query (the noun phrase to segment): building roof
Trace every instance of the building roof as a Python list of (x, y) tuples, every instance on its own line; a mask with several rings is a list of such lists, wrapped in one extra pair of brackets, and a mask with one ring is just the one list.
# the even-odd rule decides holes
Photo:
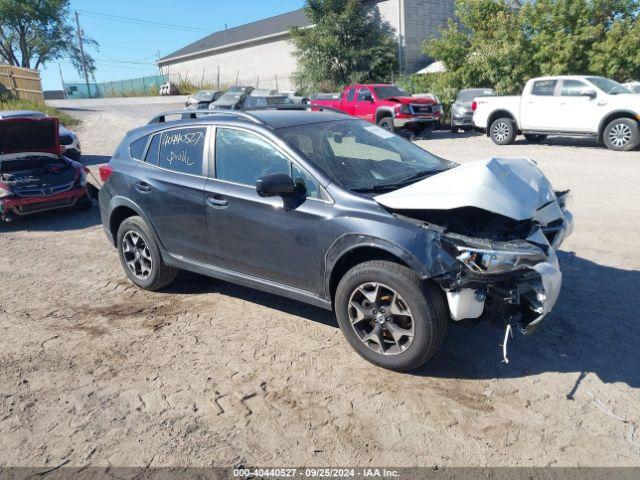
[(262, 38), (284, 33), (288, 31), (290, 27), (305, 27), (311, 25), (310, 21), (306, 17), (304, 11), (301, 9), (295, 11), (282, 14), (237, 27), (213, 33), (162, 58), (157, 62), (160, 64), (167, 63), (175, 59), (197, 55), (218, 49), (248, 42)]

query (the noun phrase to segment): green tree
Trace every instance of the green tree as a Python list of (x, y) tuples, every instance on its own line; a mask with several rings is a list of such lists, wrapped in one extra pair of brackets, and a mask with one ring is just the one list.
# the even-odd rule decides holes
[(448, 71), (437, 79), (424, 79), (421, 83), (436, 84), (438, 88), (453, 90), (472, 87), (491, 87), (501, 94), (519, 93), (526, 81), (532, 77), (544, 75), (579, 74), (603, 75), (621, 81), (640, 78), (640, 29), (638, 17), (640, 13), (640, 0), (534, 0), (518, 3), (506, 0), (458, 0), (456, 6), (457, 21), (450, 21), (437, 38), (428, 39), (423, 46), (426, 54), (443, 62)]
[[(78, 71), (82, 72), (82, 62), (79, 46), (74, 28), (70, 21), (69, 0), (0, 0), (0, 58), (12, 65), (21, 67), (37, 69), (48, 62), (62, 58), (68, 58)], [(85, 52), (87, 69), (91, 74), (96, 70), (93, 58)], [(97, 43), (93, 39), (83, 38), (83, 45), (97, 47)]]
[(374, 82), (390, 79), (397, 68), (397, 44), (391, 28), (388, 24), (382, 21), (375, 5), (357, 0), (307, 0), (304, 10), (313, 27), (309, 28), (291, 28), (291, 34), (295, 49), (294, 54), (298, 61), (298, 69), (294, 76), (294, 81), (298, 87), (306, 91), (333, 91), (351, 83)]

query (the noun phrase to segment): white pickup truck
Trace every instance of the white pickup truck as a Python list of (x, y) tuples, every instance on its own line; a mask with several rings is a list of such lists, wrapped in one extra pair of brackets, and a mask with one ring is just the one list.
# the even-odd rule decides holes
[(472, 106), (474, 112), (473, 121), (476, 128), (486, 132), (497, 145), (504, 145), (512, 143), (518, 134), (523, 134), (528, 141), (537, 142), (544, 140), (548, 135), (575, 136), (592, 136), (612, 150), (623, 151), (633, 150), (640, 145), (640, 94), (636, 94), (613, 80), (595, 76), (557, 76), (536, 78), (528, 81), (521, 96), (505, 96), (483, 97), (475, 99)]

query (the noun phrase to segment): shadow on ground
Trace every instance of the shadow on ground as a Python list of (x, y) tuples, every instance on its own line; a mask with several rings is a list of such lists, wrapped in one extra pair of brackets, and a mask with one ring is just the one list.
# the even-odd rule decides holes
[(101, 222), (98, 206), (94, 199), (91, 209), (84, 211), (75, 210), (71, 208), (43, 212), (15, 219), (10, 222), (0, 222), (0, 233), (8, 232), (27, 231), (32, 231), (43, 232), (47, 231), (56, 232), (85, 229), (100, 224)]
[[(637, 319), (640, 308), (640, 271), (632, 271), (603, 266), (582, 258), (561, 254), (564, 277), (563, 291), (554, 311), (534, 334), (526, 337), (516, 332), (509, 344), (509, 366), (502, 363), (501, 345), (504, 332), (487, 324), (470, 327), (451, 323), (442, 351), (425, 366), (413, 373), (421, 376), (470, 379), (515, 378), (549, 372), (576, 372), (577, 388), (585, 373), (594, 373), (604, 382), (623, 382), (633, 387), (640, 387), (640, 363), (638, 359), (640, 340), (640, 324)], [(288, 299), (186, 272), (180, 274), (175, 283), (167, 289), (167, 293), (184, 294), (216, 293), (242, 299), (336, 328), (337, 323), (331, 312)]]
[[(565, 137), (551, 136), (540, 142), (529, 142), (523, 136), (518, 136), (513, 145), (540, 145), (558, 147), (572, 147), (595, 148), (605, 148), (598, 144), (596, 138), (574, 137)], [(487, 136), (484, 133), (471, 131), (467, 132), (453, 133), (449, 130), (437, 130), (425, 138), (421, 139), (427, 142), (434, 141), (483, 136)], [(487, 142), (492, 142), (488, 137), (486, 137)]]
[[(446, 378), (490, 379), (495, 378), (513, 378), (548, 372), (576, 372), (576, 388), (586, 373), (595, 373), (604, 383), (622, 382), (634, 387), (640, 387), (640, 363), (638, 359), (640, 340), (638, 313), (640, 309), (640, 271), (624, 270), (600, 265), (585, 259), (562, 254), (563, 289), (556, 308), (534, 335), (526, 337), (516, 333), (509, 343), (509, 365), (501, 364), (501, 348), (503, 332), (488, 325), (469, 327), (454, 325), (450, 328), (442, 352), (415, 374)], [(566, 393), (570, 397), (575, 391)]]

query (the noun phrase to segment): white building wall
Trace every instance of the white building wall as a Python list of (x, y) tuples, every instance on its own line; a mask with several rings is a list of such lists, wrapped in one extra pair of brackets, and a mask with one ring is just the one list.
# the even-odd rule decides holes
[(282, 39), (250, 44), (242, 48), (224, 50), (197, 57), (192, 57), (162, 67), (162, 72), (169, 75), (172, 82), (178, 83), (182, 79), (196, 85), (218, 86), (218, 69), (220, 72), (220, 86), (228, 86), (236, 84), (236, 78), (239, 84), (257, 86), (261, 88), (276, 88), (276, 77), (278, 88), (282, 90), (291, 90), (291, 74), (295, 71), (296, 61), (292, 54), (293, 46), (283, 34)]
[[(173, 83), (185, 80), (196, 85), (218, 86), (218, 69), (220, 69), (220, 87), (240, 84), (258, 86), (262, 88), (278, 88), (282, 90), (293, 90), (291, 78), (296, 69), (296, 61), (292, 54), (294, 47), (288, 40), (286, 32), (277, 37), (232, 48), (228, 48), (197, 56), (176, 60), (162, 67), (162, 72), (169, 75)], [(405, 72), (412, 73), (425, 65), (426, 61), (421, 49), (424, 39), (437, 32), (439, 27), (445, 24), (448, 18), (453, 17), (455, 0), (382, 0), (376, 3), (382, 19), (388, 23), (400, 37), (402, 45), (402, 59)]]

